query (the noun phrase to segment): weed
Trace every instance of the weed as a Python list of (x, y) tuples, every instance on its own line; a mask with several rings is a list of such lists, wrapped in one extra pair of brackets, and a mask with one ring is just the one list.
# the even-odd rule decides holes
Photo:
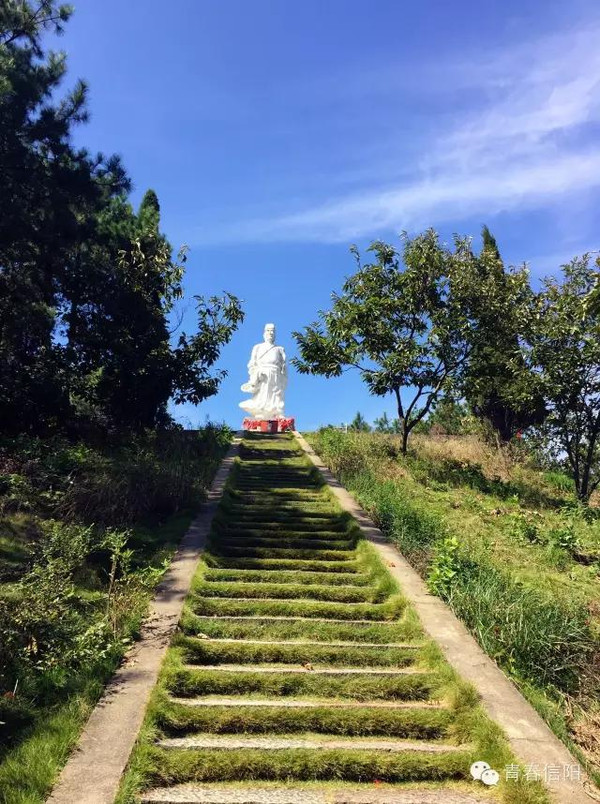
[(458, 552), (459, 543), (457, 538), (453, 536), (447, 536), (436, 545), (427, 580), (428, 586), (431, 592), (442, 597), (448, 597), (451, 591), (454, 579), (460, 567)]

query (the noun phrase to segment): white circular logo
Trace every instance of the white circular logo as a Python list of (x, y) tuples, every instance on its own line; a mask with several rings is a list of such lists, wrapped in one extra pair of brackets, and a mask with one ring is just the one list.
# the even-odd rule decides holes
[(497, 785), (499, 781), (500, 777), (497, 771), (489, 768), (482, 772), (480, 779), (486, 785), (490, 786)]
[(474, 780), (480, 780), (484, 772), (490, 769), (490, 766), (487, 762), (479, 761), (472, 764), (470, 768), (470, 772)]

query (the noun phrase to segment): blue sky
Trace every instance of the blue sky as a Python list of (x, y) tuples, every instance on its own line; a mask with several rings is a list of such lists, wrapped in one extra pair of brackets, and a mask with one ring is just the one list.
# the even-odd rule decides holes
[[(251, 345), (261, 339), (264, 322), (273, 321), (290, 358), (296, 350), (290, 333), (311, 322), (355, 266), (347, 248), (353, 242), (363, 248), (375, 237), (397, 242), (398, 233), (434, 226), (448, 239), (454, 231), (477, 236), (484, 222), (492, 228), (507, 262), (528, 262), (534, 279), (554, 271), (573, 255), (599, 247), (600, 171), (600, 8), (595, 0), (491, 0), (475, 4), (470, 0), (406, 2), (395, 0), (170, 0), (81, 0), (58, 47), (67, 51), (70, 77), (89, 81), (91, 122), (77, 130), (76, 140), (94, 150), (120, 153), (133, 180), (135, 203), (149, 186), (158, 191), (164, 230), (175, 247), (189, 244), (184, 330), (194, 327), (192, 295), (231, 291), (243, 299), (247, 319), (222, 355), (221, 365), (230, 373), (218, 396), (198, 407), (175, 408), (177, 418), (195, 424), (209, 418), (239, 426), (242, 412), (238, 408)], [(393, 415), (392, 399), (371, 398), (352, 372), (332, 381), (291, 373), (286, 409), (301, 429), (350, 420), (358, 409), (370, 420), (385, 410)]]

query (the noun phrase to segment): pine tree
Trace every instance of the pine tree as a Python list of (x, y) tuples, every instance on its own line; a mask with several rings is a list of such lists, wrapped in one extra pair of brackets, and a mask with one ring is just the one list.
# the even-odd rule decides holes
[(75, 149), (69, 140), (73, 127), (86, 119), (86, 85), (81, 81), (60, 100), (53, 99), (66, 73), (65, 55), (45, 52), (41, 41), (46, 32), (60, 33), (71, 12), (70, 7), (47, 0), (36, 4), (3, 0), (0, 6), (0, 420), (5, 431), (40, 430), (53, 426), (66, 415), (69, 406), (68, 369), (64, 346), (56, 330), (65, 298), (68, 271), (89, 212), (95, 205), (104, 183), (112, 184), (117, 191), (127, 188), (126, 180), (117, 161), (92, 160), (85, 151)]
[(136, 214), (126, 198), (131, 185), (117, 157), (92, 156), (71, 144), (72, 127), (86, 120), (86, 87), (82, 81), (61, 99), (56, 99), (67, 67), (64, 55), (46, 52), (41, 43), (46, 32), (60, 34), (72, 11), (52, 0), (33, 2), (0, 0), (0, 427), (4, 433), (39, 432), (62, 428), (78, 433), (90, 426), (126, 430), (139, 430), (168, 423), (167, 402), (199, 402), (216, 392), (225, 373), (213, 370), (222, 345), (227, 343), (243, 316), (239, 300), (229, 294), (208, 299), (196, 297), (198, 323), (195, 333), (171, 339), (169, 316), (182, 292), (184, 251), (174, 260), (170, 244), (160, 230), (160, 205), (155, 191), (147, 191)]
[(473, 302), (472, 350), (462, 386), (463, 393), (474, 414), (491, 425), (501, 441), (507, 442), (520, 430), (544, 422), (547, 412), (538, 376), (527, 363), (527, 351), (523, 347), (531, 321), (533, 296), (525, 270), (511, 271), (506, 270), (495, 239), (485, 225), (482, 230), (482, 250), (478, 257), (474, 257), (477, 275), (473, 286), (477, 295)]
[(349, 429), (356, 431), (363, 432), (370, 432), (371, 428), (361, 412), (357, 412), (357, 413), (352, 421), (349, 426)]

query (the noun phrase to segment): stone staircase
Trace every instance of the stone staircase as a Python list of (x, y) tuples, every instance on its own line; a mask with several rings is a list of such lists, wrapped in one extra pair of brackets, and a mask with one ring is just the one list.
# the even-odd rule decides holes
[(470, 779), (469, 766), (481, 757), (468, 735), (456, 727), (457, 709), (446, 693), (448, 675), (420, 630), (419, 624), (371, 547), (360, 540), (360, 532), (351, 518), (341, 512), (289, 436), (250, 436), (246, 440), (214, 524), (204, 563), (195, 580), (159, 686), (152, 717), (155, 740), (144, 747), (144, 790), (138, 801), (191, 804), (471, 804), (492, 800), (492, 793)]

